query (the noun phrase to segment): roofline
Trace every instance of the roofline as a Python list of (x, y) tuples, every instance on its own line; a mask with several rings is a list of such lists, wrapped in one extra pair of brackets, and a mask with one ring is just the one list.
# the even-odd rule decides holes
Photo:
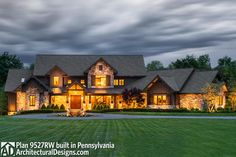
[(100, 57), (100, 58), (96, 60), (96, 62), (92, 64), (89, 68), (84, 71), (84, 73), (88, 73), (90, 69), (94, 66), (100, 61), (102, 60), (103, 61), (109, 66), (113, 69), (115, 74), (117, 73), (117, 70), (112, 66), (102, 57)]
[(148, 86), (158, 77), (158, 79), (162, 80), (169, 88), (175, 92), (179, 92), (175, 90), (166, 83), (166, 81), (157, 74), (156, 75), (148, 84), (145, 88), (144, 87), (142, 91), (146, 91)]
[(142, 56), (143, 58), (143, 55), (139, 54), (135, 54), (133, 55), (127, 54), (128, 55), (124, 54), (119, 54), (121, 55), (117, 54), (106, 54), (96, 55), (90, 54), (92, 55), (88, 54), (90, 55), (82, 54), (77, 54), (71, 53), (73, 54), (36, 54), (36, 56)]
[(189, 80), (192, 76), (196, 70), (193, 68), (190, 74), (184, 82), (182, 86), (179, 90), (180, 91), (182, 91), (188, 82)]

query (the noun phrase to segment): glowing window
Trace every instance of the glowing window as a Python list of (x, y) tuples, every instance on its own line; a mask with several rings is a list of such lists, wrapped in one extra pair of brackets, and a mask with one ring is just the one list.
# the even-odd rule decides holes
[(71, 84), (72, 82), (73, 81), (69, 79), (67, 82), (67, 84)]
[(53, 85), (55, 86), (59, 86), (59, 77), (53, 77)]
[(119, 79), (119, 84), (120, 86), (124, 86), (124, 79)]
[(156, 105), (167, 105), (168, 101), (167, 100), (167, 95), (154, 95), (153, 100), (154, 98), (153, 103)]
[(153, 102), (156, 106), (157, 104), (157, 95), (154, 95), (154, 100)]
[(96, 79), (95, 77), (96, 81), (95, 79), (95, 85), (98, 86), (106, 86), (106, 76), (104, 75), (96, 75)]
[(119, 83), (118, 79), (114, 79), (114, 86), (118, 86), (119, 84)]
[(35, 97), (36, 96), (32, 95), (30, 97), (30, 106), (35, 106)]
[(223, 105), (223, 96), (217, 96), (217, 101), (218, 105)]
[(82, 84), (85, 84), (85, 80), (80, 80), (81, 85)]

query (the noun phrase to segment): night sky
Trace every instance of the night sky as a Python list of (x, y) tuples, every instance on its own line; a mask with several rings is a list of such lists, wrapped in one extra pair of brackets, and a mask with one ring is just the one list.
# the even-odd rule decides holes
[(33, 0), (0, 0), (0, 48), (1, 52), (6, 51), (20, 56), (25, 63), (32, 63), (36, 54), (44, 53), (59, 54), (140, 54), (145, 56), (146, 62), (156, 59), (161, 61), (166, 65), (180, 57), (193, 54), (197, 56), (208, 53), (211, 57), (213, 66), (216, 65), (217, 59), (226, 55), (236, 59), (236, 0), (134, 0)]

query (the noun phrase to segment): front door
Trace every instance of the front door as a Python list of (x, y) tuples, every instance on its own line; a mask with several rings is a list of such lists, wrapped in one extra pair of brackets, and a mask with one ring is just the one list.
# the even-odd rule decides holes
[(81, 96), (79, 95), (71, 95), (71, 106), (70, 104), (71, 108), (72, 109), (81, 109)]

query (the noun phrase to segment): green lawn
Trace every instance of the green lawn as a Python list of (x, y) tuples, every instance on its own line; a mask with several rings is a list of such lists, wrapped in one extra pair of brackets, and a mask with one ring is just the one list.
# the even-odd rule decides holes
[(190, 113), (186, 112), (180, 113), (182, 112), (106, 112), (109, 114), (120, 114), (135, 115), (145, 115), (152, 116), (150, 115), (165, 116), (236, 116), (236, 112), (232, 113)]
[(87, 120), (83, 121), (71, 120), (41, 120), (19, 119), (4, 117), (0, 117), (0, 141), (20, 141), (24, 142), (41, 141), (77, 142), (79, 141), (87, 143), (100, 142), (111, 142), (115, 143), (116, 147), (114, 151), (104, 150), (91, 151), (91, 156), (99, 156), (104, 157), (108, 156), (127, 157), (153, 157), (212, 157), (232, 157), (236, 156), (236, 120), (217, 120), (195, 119), (137, 119), (115, 120)]

